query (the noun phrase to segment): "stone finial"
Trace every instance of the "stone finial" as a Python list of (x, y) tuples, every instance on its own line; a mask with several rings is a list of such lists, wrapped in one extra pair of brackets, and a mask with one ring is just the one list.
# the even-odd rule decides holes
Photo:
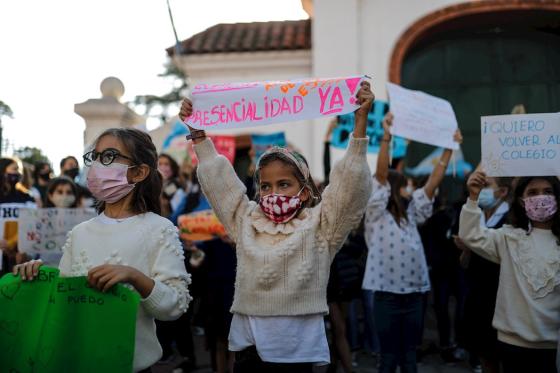
[(125, 90), (124, 85), (121, 80), (115, 77), (107, 77), (101, 82), (100, 87), (101, 92), (103, 97), (109, 97), (114, 98), (118, 100), (124, 95)]

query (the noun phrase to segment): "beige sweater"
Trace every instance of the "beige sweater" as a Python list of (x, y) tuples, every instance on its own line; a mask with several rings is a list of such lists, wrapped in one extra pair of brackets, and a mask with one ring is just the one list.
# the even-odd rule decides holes
[(322, 202), (313, 208), (303, 209), (298, 216), (285, 224), (276, 224), (265, 216), (256, 202), (249, 200), (246, 195), (246, 188), (236, 175), (233, 168), (226, 158), (217, 154), (211, 140), (206, 140), (194, 146), (199, 162), (197, 174), (204, 193), (228, 233), (237, 245), (237, 272), (232, 312), (254, 316), (286, 316), (327, 313), (326, 291), (331, 261), (344, 242), (350, 230), (357, 226), (364, 213), (372, 187), (372, 178), (366, 159), (368, 139), (351, 139), (349, 147), (343, 159), (334, 166), (330, 176), (331, 184), (324, 190)]
[(525, 230), (506, 225), (499, 229), (488, 229), (480, 225), (482, 211), (478, 207), (476, 202), (469, 199), (461, 211), (459, 236), (468, 247), (478, 254), (489, 260), (500, 264), (500, 277), (493, 323), (498, 332), (498, 339), (502, 342), (522, 347), (554, 349), (557, 347), (558, 331), (560, 327), (560, 288), (556, 285), (560, 284), (560, 248), (555, 237), (550, 230), (535, 229), (528, 235)]
[(133, 366), (135, 372), (146, 368), (157, 362), (163, 353), (157, 338), (154, 320), (174, 320), (186, 312), (191, 298), (188, 291), (188, 285), (191, 281), (190, 275), (185, 270), (183, 248), (179, 238), (178, 231), (169, 220), (153, 213), (137, 215), (117, 224), (103, 224), (98, 217), (78, 225), (69, 234), (63, 249), (63, 255), (59, 265), (60, 273), (64, 277), (87, 276), (89, 269), (103, 264), (126, 265), (135, 268), (154, 280), (155, 285), (149, 296), (141, 301), (136, 321), (135, 348)]

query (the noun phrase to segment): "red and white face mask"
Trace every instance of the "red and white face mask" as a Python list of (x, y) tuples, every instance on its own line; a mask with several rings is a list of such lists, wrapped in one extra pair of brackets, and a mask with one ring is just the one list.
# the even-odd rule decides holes
[(279, 194), (271, 194), (261, 197), (259, 201), (259, 204), (264, 214), (271, 220), (276, 223), (286, 223), (292, 219), (299, 211), (303, 204), (300, 198), (300, 195), (304, 188), (302, 188), (299, 193), (291, 197)]

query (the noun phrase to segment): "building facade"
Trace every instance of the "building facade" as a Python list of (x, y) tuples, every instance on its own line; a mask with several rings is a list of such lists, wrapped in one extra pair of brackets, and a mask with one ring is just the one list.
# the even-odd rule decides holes
[[(364, 74), (370, 75), (377, 98), (387, 99), (385, 84), (390, 81), (412, 89), (418, 89), (447, 99), (452, 103), (465, 138), (464, 151), (467, 160), (476, 164), (480, 157), (480, 115), (508, 114), (515, 105), (523, 104), (528, 113), (560, 111), (560, 0), (479, 0), (475, 1), (429, 0), (301, 0), (310, 20), (217, 25), (184, 41), (180, 55), (171, 47), (168, 52), (174, 63), (187, 73), (193, 84), (202, 83), (290, 79), (300, 77), (331, 77)], [(323, 145), (328, 119), (304, 123), (283, 124), (257, 129), (266, 132), (285, 131), (288, 140), (307, 157), (316, 176), (321, 177)], [(409, 148), (408, 159), (412, 166), (430, 151), (429, 147), (414, 143)]]

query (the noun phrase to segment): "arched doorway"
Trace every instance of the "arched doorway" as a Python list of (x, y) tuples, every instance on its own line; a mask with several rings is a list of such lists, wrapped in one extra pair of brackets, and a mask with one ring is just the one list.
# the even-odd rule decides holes
[[(447, 8), (423, 18), (405, 32), (394, 51), (390, 71), (390, 80), (397, 82), (408, 88), (421, 90), (447, 99), (452, 103), (465, 139), (463, 150), (468, 161), (475, 164), (480, 160), (480, 115), (509, 114), (515, 104), (523, 104), (529, 113), (560, 111), (560, 6), (559, 2), (533, 1), (477, 1)], [(415, 164), (430, 151), (429, 147), (414, 143), (409, 149), (410, 164)]]

